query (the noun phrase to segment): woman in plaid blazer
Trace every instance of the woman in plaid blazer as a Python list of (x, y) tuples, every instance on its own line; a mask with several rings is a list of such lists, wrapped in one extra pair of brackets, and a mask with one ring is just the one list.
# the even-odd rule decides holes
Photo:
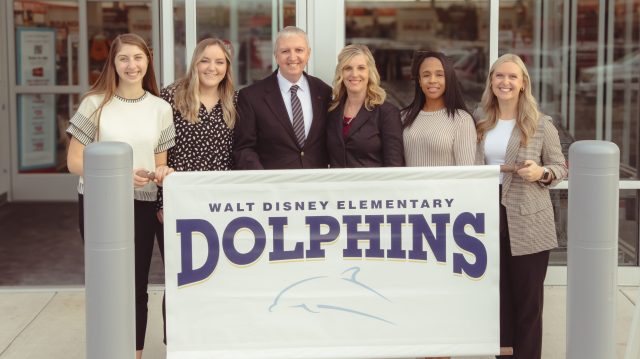
[(561, 150), (558, 133), (549, 117), (539, 113), (536, 101), (531, 92), (531, 81), (524, 63), (517, 55), (507, 54), (500, 57), (491, 67), (482, 99), (482, 104), (485, 116), (477, 125), (478, 143), (476, 164), (501, 165), (500, 189), (500, 337), (502, 347), (513, 347), (514, 358), (541, 358), (542, 334), (543, 286), (551, 249), (557, 246), (553, 209), (549, 193), (549, 187), (555, 185), (567, 176), (566, 162)]

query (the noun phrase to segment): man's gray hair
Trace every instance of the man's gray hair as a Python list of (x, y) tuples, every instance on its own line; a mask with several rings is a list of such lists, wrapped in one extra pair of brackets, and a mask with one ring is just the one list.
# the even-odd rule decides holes
[(300, 36), (304, 37), (306, 43), (308, 48), (309, 48), (309, 41), (307, 33), (303, 30), (295, 26), (287, 26), (280, 30), (277, 34), (275, 42), (274, 50), (274, 54), (276, 54), (277, 50), (277, 45), (279, 40), (284, 37), (295, 36)]

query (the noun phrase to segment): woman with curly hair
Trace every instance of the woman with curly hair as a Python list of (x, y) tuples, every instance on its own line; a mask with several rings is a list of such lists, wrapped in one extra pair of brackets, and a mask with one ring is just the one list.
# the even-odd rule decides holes
[(352, 44), (343, 48), (339, 55), (333, 83), (333, 99), (329, 106), (329, 112), (326, 133), (327, 148), (331, 168), (351, 167), (391, 167), (404, 166), (402, 138), (402, 126), (398, 109), (391, 104), (385, 101), (386, 93), (380, 86), (380, 77), (377, 71), (373, 57), (369, 49), (365, 45)]

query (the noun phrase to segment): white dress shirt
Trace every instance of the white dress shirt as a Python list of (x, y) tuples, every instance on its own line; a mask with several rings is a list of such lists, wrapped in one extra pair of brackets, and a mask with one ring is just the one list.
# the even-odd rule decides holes
[(279, 88), (285, 104), (285, 106), (291, 122), (293, 121), (292, 114), (291, 96), (290, 87), (297, 84), (299, 88), (296, 93), (300, 101), (304, 117), (305, 137), (308, 137), (309, 132), (313, 118), (313, 113), (310, 89), (309, 84), (305, 76), (301, 75), (300, 79), (296, 83), (292, 83), (283, 76), (278, 69), (277, 77)]

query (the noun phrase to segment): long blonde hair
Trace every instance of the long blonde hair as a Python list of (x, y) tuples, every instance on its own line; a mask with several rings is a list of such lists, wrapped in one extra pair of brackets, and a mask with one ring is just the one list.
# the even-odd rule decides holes
[(121, 49), (123, 45), (132, 45), (137, 47), (143, 51), (148, 61), (147, 70), (143, 78), (142, 84), (142, 88), (156, 96), (159, 96), (159, 92), (154, 71), (152, 54), (143, 38), (136, 34), (129, 33), (119, 35), (114, 39), (110, 46), (108, 57), (98, 78), (88, 91), (82, 98), (83, 99), (92, 95), (103, 95), (104, 98), (96, 109), (89, 117), (95, 116), (96, 120), (96, 142), (99, 138), (99, 133), (101, 112), (103, 108), (113, 97), (116, 93), (116, 90), (119, 83), (119, 78), (115, 69), (115, 57)]
[(484, 113), (484, 118), (477, 125), (478, 142), (482, 140), (487, 132), (495, 127), (498, 119), (499, 111), (499, 106), (498, 101), (492, 89), (492, 81), (496, 67), (507, 62), (511, 62), (517, 65), (521, 70), (523, 77), (523, 89), (519, 94), (516, 119), (516, 125), (520, 131), (521, 135), (521, 145), (526, 146), (529, 140), (535, 133), (538, 125), (539, 115), (537, 102), (532, 93), (530, 76), (524, 63), (520, 57), (514, 54), (504, 54), (495, 61), (490, 70), (481, 102)]
[(359, 44), (352, 44), (344, 47), (338, 55), (338, 63), (336, 67), (333, 83), (332, 100), (329, 107), (329, 111), (331, 111), (338, 107), (338, 106), (346, 95), (346, 88), (343, 81), (342, 71), (353, 58), (358, 55), (362, 55), (365, 57), (369, 74), (369, 78), (367, 86), (367, 91), (364, 106), (369, 111), (373, 110), (375, 106), (381, 105), (386, 100), (386, 92), (380, 85), (380, 76), (377, 70), (374, 58), (367, 46)]
[(189, 69), (186, 75), (174, 84), (175, 90), (174, 101), (176, 107), (185, 119), (191, 123), (195, 123), (199, 122), (198, 115), (200, 107), (199, 88), (200, 83), (198, 73), (197, 64), (203, 59), (206, 48), (210, 46), (218, 46), (224, 54), (227, 65), (225, 76), (218, 86), (218, 93), (221, 103), (224, 121), (229, 128), (233, 128), (235, 123), (236, 115), (236, 111), (234, 103), (234, 90), (231, 66), (231, 56), (225, 44), (222, 40), (214, 38), (207, 38), (198, 43), (194, 51)]

